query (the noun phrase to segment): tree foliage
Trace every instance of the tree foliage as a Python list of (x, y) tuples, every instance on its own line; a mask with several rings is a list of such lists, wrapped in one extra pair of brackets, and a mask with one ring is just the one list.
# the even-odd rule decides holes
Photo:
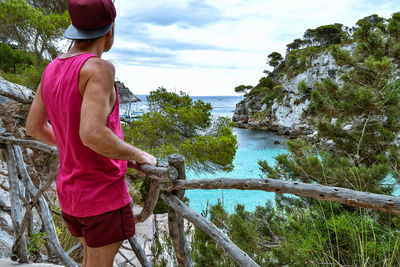
[(67, 10), (67, 0), (57, 1), (53, 0), (47, 1), (2, 0), (0, 3), (0, 45), (1, 43), (0, 51), (1, 55), (0, 64), (0, 71), (2, 76), (9, 81), (23, 85), (35, 90), (39, 83), (44, 69), (50, 60), (55, 58), (61, 51), (60, 39), (64, 31), (70, 23), (70, 19)]
[(268, 55), (268, 64), (273, 67), (274, 67), (278, 66), (281, 60), (283, 60), (283, 58), (281, 54), (277, 52), (272, 52), (272, 53)]
[(35, 90), (40, 82), (43, 71), (48, 62), (49, 61), (45, 61), (39, 66), (37, 65), (37, 61), (36, 57), (34, 53), (25, 51), (3, 43), (0, 43), (0, 74), (3, 78), (12, 82), (26, 86), (31, 89)]
[(151, 92), (147, 99), (150, 111), (142, 116), (138, 119), (133, 121), (133, 126), (124, 125), (125, 139), (136, 146), (152, 153), (161, 159), (165, 160), (168, 155), (175, 153), (181, 154), (185, 157), (187, 166), (198, 171), (213, 172), (219, 170), (224, 170), (228, 171), (233, 169), (232, 162), (236, 152), (237, 146), (236, 136), (233, 135), (231, 129), (232, 125), (229, 119), (222, 117), (212, 118), (211, 114), (212, 106), (200, 100), (194, 101), (187, 95), (182, 92), (179, 94), (169, 92), (164, 88), (160, 88), (155, 91)]
[(320, 26), (314, 29), (308, 29), (304, 34), (303, 38), (313, 44), (325, 46), (328, 46), (332, 44), (338, 44), (347, 37), (346, 32), (341, 28), (343, 28), (343, 24), (335, 23), (336, 24), (326, 25)]
[(292, 50), (298, 49), (302, 47), (303, 45), (308, 44), (306, 41), (298, 38), (296, 39), (291, 43), (287, 44), (287, 52), (290, 52)]
[(234, 91), (237, 93), (244, 93), (246, 94), (248, 90), (252, 89), (254, 87), (250, 85), (240, 85), (236, 87), (235, 87)]
[[(68, 12), (63, 8), (57, 8), (49, 2), (43, 1), (31, 1), (33, 5), (29, 4), (23, 0), (4, 0), (0, 2), (0, 23), (1, 27), (0, 36), (0, 42), (8, 44), (13, 44), (22, 49), (34, 52), (36, 56), (38, 66), (40, 66), (45, 58), (50, 59), (54, 58), (59, 52), (57, 43), (70, 22)], [(64, 9), (63, 13), (53, 12), (52, 8), (56, 8), (59, 12)], [(56, 3), (56, 1), (51, 1), (51, 3)], [(65, 3), (65, 0), (59, 3)]]
[(25, 0), (28, 4), (38, 9), (42, 9), (46, 14), (55, 13), (62, 14), (66, 11), (68, 10), (68, 0)]
[[(383, 224), (375, 219), (377, 217), (375, 212), (363, 212), (346, 210), (339, 204), (320, 201), (314, 201), (314, 206), (310, 209), (310, 202), (299, 198), (287, 197), (281, 195), (276, 198), (275, 204), (268, 202), (263, 206), (257, 206), (254, 212), (246, 212), (243, 206), (238, 204), (233, 214), (228, 214), (219, 201), (215, 206), (211, 206), (205, 215), (232, 240), (235, 244), (249, 255), (261, 266), (319, 266), (323, 265), (338, 266), (395, 266), (400, 264), (399, 242), (400, 238), (398, 232), (400, 225), (398, 217), (389, 220), (390, 224)], [(199, 266), (237, 266), (221, 248), (217, 247), (211, 238), (196, 227), (191, 244), (193, 262)]]
[(16, 72), (19, 66), (33, 65), (34, 61), (30, 55), (26, 52), (25, 51), (16, 49), (9, 45), (2, 43), (0, 43), (0, 70), (4, 72)]

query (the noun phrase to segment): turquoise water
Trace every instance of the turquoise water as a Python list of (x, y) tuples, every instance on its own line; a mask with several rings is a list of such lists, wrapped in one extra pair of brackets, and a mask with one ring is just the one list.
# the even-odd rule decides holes
[[(238, 149), (234, 161), (234, 170), (231, 172), (221, 172), (214, 174), (197, 174), (192, 171), (188, 171), (187, 175), (187, 179), (209, 179), (226, 177), (227, 178), (261, 178), (261, 172), (257, 160), (266, 160), (270, 165), (274, 165), (274, 156), (288, 151), (284, 144), (285, 139), (281, 137), (262, 131), (243, 129), (237, 129), (233, 130), (237, 137), (238, 143)], [(226, 190), (219, 189), (217, 190), (187, 190), (185, 196), (189, 198), (191, 207), (198, 213), (206, 209), (207, 205), (211, 205), (215, 204), (220, 200), (227, 211), (232, 213), (237, 203), (245, 205), (245, 209), (249, 211), (254, 211), (257, 205), (264, 205), (267, 200), (273, 200), (275, 194), (270, 192), (247, 190), (240, 190), (232, 189)], [(279, 140), (282, 144), (278, 145), (273, 144), (275, 140)]]
[[(280, 153), (288, 152), (285, 143), (285, 138), (264, 131), (243, 129), (236, 128), (233, 133), (237, 136), (238, 148), (234, 161), (234, 170), (231, 172), (221, 172), (213, 174), (201, 173), (196, 173), (189, 170), (187, 173), (187, 179), (209, 179), (225, 177), (226, 178), (260, 178), (261, 173), (257, 160), (266, 160), (270, 165), (274, 165), (274, 157)], [(215, 204), (220, 200), (227, 211), (232, 213), (237, 203), (245, 205), (246, 210), (250, 211), (254, 211), (257, 205), (264, 205), (267, 200), (273, 200), (275, 194), (261, 191), (245, 190), (187, 190), (185, 196), (189, 198), (191, 207), (200, 214), (207, 206)], [(201, 100), (212, 104), (213, 108), (212, 115), (221, 116), (232, 117), (237, 103), (243, 98), (239, 96), (192, 96), (194, 100)], [(133, 103), (131, 107), (131, 111), (147, 111), (146, 95), (137, 95), (143, 102)], [(280, 141), (281, 144), (276, 145), (273, 141)]]

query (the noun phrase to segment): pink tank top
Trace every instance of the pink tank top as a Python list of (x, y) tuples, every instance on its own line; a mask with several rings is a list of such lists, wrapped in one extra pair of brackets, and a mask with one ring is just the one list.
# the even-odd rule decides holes
[[(67, 214), (77, 217), (86, 217), (96, 215), (117, 209), (128, 204), (131, 200), (124, 177), (127, 167), (127, 161), (111, 159), (98, 154), (82, 143), (79, 133), (82, 98), (79, 91), (79, 74), (82, 66), (88, 59), (96, 56), (92, 54), (83, 54), (64, 59), (57, 58), (48, 65), (44, 73), (42, 83), (42, 98), (52, 126), (55, 133), (59, 154), (60, 165), (57, 180), (57, 191), (61, 208)], [(116, 92), (116, 101), (114, 109), (107, 119), (107, 126), (119, 137), (123, 139), (119, 115), (119, 102), (117, 89), (114, 85)]]

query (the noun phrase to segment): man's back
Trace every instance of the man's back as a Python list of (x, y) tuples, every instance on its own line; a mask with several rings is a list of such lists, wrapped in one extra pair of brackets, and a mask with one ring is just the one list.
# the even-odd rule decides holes
[[(83, 144), (79, 135), (81, 118), (82, 98), (79, 88), (80, 73), (87, 60), (96, 56), (90, 53), (86, 53), (62, 59), (58, 58), (49, 64), (44, 73), (42, 83), (42, 98), (54, 130), (56, 137), (60, 160), (60, 167), (57, 182), (57, 189), (62, 210), (66, 213), (78, 217), (92, 216), (118, 208), (129, 203), (130, 199), (124, 177), (126, 170), (126, 161), (107, 158), (102, 156)], [(107, 119), (107, 127), (123, 140), (119, 117), (118, 95), (113, 110)]]

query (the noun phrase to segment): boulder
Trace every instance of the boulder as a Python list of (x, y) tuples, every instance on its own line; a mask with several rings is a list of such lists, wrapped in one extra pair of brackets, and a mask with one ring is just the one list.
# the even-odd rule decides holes
[(117, 89), (118, 89), (119, 101), (121, 104), (128, 103), (136, 102), (140, 102), (141, 100), (130, 91), (129, 88), (124, 85), (125, 84), (119, 81), (116, 81)]

